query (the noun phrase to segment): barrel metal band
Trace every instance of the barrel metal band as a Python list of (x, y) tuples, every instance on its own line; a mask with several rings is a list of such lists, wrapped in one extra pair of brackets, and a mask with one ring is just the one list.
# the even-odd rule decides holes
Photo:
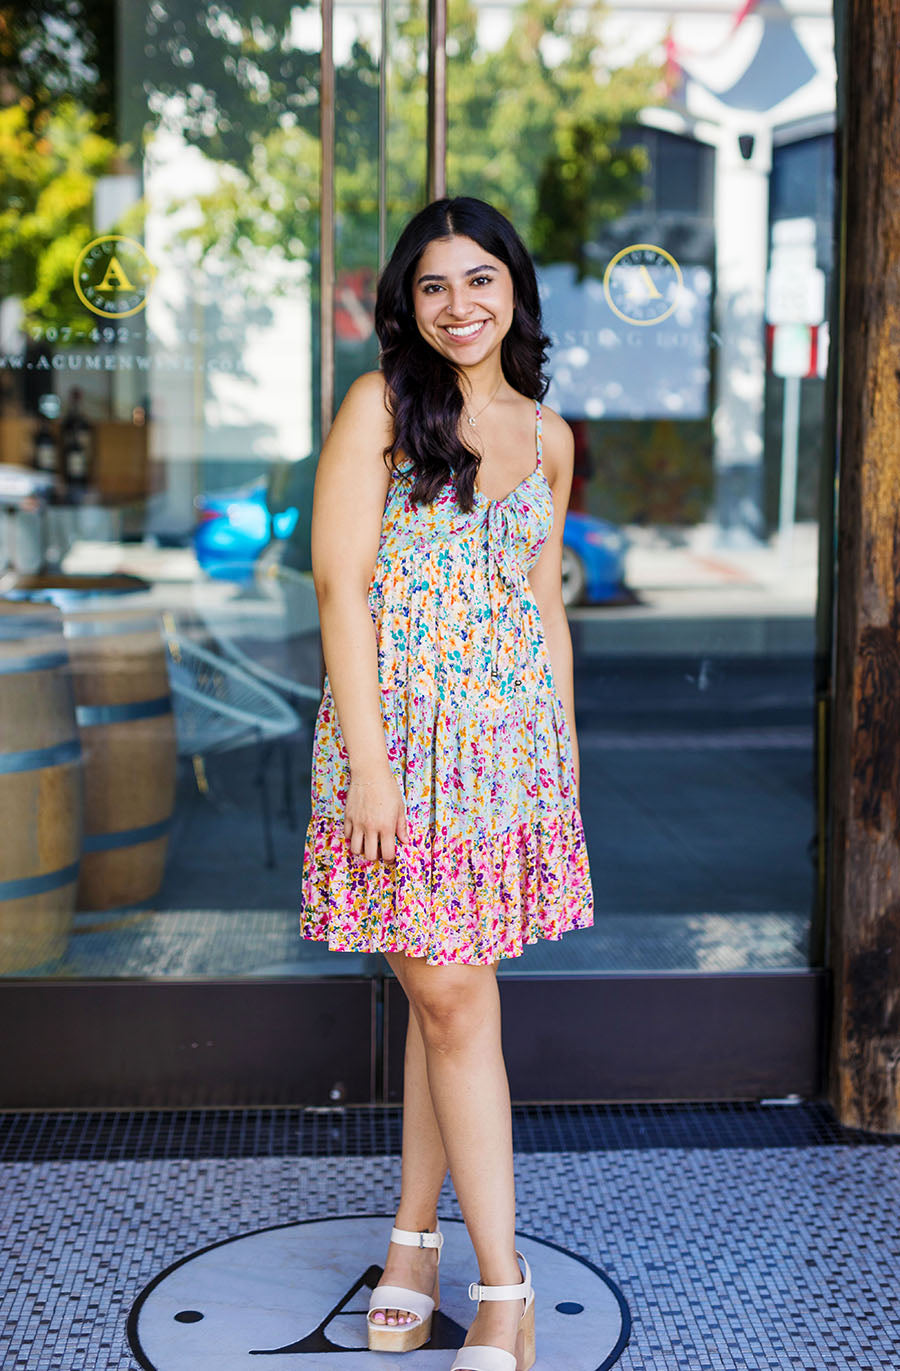
[(64, 622), (64, 633), (66, 638), (89, 637), (103, 637), (117, 635), (151, 633), (159, 637), (160, 633), (160, 623), (158, 618), (146, 617), (129, 620), (87, 620), (81, 621), (69, 619)]
[(76, 706), (76, 718), (79, 725), (83, 727), (107, 724), (164, 715), (172, 712), (172, 703), (169, 694), (151, 699), (114, 705), (86, 706)]
[(18, 641), (31, 636), (43, 636), (60, 633), (62, 626), (61, 619), (55, 615), (27, 617), (17, 615), (4, 618), (0, 609), (0, 641)]
[(132, 846), (155, 840), (166, 835), (171, 827), (172, 819), (171, 817), (154, 824), (108, 833), (85, 835), (82, 846), (85, 853), (89, 853), (105, 851)]
[(60, 765), (81, 760), (81, 744), (77, 737), (43, 748), (25, 750), (0, 754), (0, 774), (6, 774), (22, 772)]
[(11, 659), (0, 660), (0, 674), (8, 674), (46, 670), (68, 665), (69, 660), (68, 653), (64, 652), (52, 652)]
[(80, 863), (76, 862), (66, 867), (37, 876), (4, 881), (0, 881), (0, 899), (5, 900), (29, 897), (58, 889), (77, 880)]

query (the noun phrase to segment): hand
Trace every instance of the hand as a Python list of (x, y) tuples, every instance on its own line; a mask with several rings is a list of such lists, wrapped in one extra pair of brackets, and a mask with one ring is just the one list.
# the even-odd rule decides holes
[(398, 783), (389, 768), (384, 773), (354, 779), (352, 772), (345, 809), (344, 836), (349, 840), (352, 854), (364, 856), (367, 861), (378, 860), (379, 854), (385, 862), (393, 862), (396, 856), (395, 841), (405, 842), (408, 838), (404, 800)]

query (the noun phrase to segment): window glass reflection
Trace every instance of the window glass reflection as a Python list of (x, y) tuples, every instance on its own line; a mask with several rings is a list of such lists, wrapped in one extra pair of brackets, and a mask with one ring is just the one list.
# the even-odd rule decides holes
[[(308, 567), (309, 505), (319, 433), (320, 16), (316, 5), (189, 6), (177, 0), (138, 5), (13, 6), (0, 104), (4, 233), (0, 386), (0, 689), (3, 717), (12, 721), (0, 781), (0, 812), (31, 816), (0, 858), (0, 972), (13, 975), (244, 975), (283, 969), (297, 947), (295, 908), (300, 836), (308, 790), (308, 733), (319, 695), (318, 627)], [(343, 122), (339, 130), (347, 280), (374, 265), (370, 240), (378, 129), (361, 144), (353, 121), (368, 131), (378, 46), (369, 19), (342, 17)], [(358, 323), (355, 295), (344, 312)]]
[(535, 949), (526, 956), (528, 970), (724, 970), (807, 965), (814, 897), (813, 660), (823, 436), (832, 209), (833, 35), (829, 5), (697, 6), (633, 3), (545, 5), (529, 2), (504, 6), (451, 5), (450, 191), (492, 199), (514, 219), (536, 259), (553, 346), (549, 402), (569, 420), (576, 438), (575, 478), (565, 534), (564, 575), (576, 649), (580, 742), (587, 783), (583, 803), (597, 903), (597, 924), (557, 949)]
[[(14, 838), (0, 854), (0, 974), (19, 976), (337, 974), (375, 969), (366, 959), (331, 958), (296, 936), (301, 841), (309, 792), (309, 734), (320, 691), (318, 621), (309, 572), (309, 512), (320, 434), (320, 8), (253, 0), (228, 7), (74, 2), (13, 8), (0, 91), (0, 675), (0, 814)], [(833, 212), (833, 29), (829, 0), (781, 0), (761, 6), (616, 0), (606, 4), (451, 0), (449, 18), (449, 191), (487, 198), (512, 218), (535, 256), (554, 347), (549, 397), (575, 431), (576, 465), (562, 567), (575, 640), (584, 798), (598, 913), (595, 931), (527, 954), (533, 971), (763, 968), (806, 964), (814, 889), (812, 652), (823, 483), (830, 483), (824, 432)], [(380, 4), (340, 0), (335, 9), (336, 165), (335, 399), (377, 360), (371, 306), (381, 254), (426, 195), (427, 5), (421, 0)]]

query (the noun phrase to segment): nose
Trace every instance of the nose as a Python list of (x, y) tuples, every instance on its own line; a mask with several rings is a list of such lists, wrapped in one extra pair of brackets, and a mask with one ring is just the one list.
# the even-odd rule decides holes
[(451, 287), (449, 293), (446, 308), (447, 312), (455, 317), (464, 317), (471, 312), (472, 304), (465, 290)]

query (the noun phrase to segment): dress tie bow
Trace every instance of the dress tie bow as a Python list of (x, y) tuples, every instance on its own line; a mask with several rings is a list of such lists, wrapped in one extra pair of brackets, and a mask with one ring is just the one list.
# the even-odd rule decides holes
[(526, 531), (520, 525), (515, 500), (508, 497), (504, 500), (490, 502), (487, 512), (487, 544), (491, 622), (491, 674), (494, 681), (499, 680), (502, 633), (499, 626), (503, 600), (511, 600), (514, 619), (514, 664), (516, 681), (524, 679), (527, 666), (525, 609), (524, 605), (525, 573), (516, 551)]

